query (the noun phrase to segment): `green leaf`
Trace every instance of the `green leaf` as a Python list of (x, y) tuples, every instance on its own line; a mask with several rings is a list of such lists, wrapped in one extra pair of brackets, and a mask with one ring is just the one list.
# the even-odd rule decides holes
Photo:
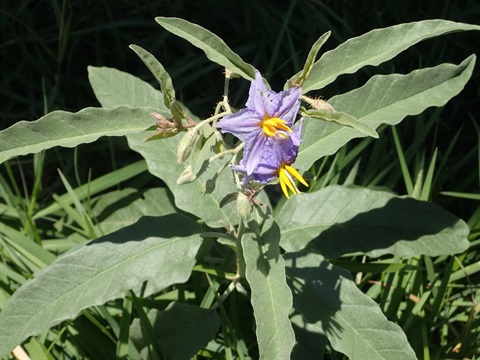
[(223, 163), (230, 158), (226, 155), (224, 160), (215, 161), (200, 175), (191, 182), (178, 185), (177, 180), (184, 169), (184, 165), (177, 163), (177, 146), (180, 138), (176, 137), (154, 142), (144, 142), (145, 134), (135, 134), (126, 138), (131, 149), (140, 153), (146, 160), (149, 172), (163, 180), (175, 197), (175, 205), (180, 209), (190, 213), (202, 219), (210, 227), (222, 227), (235, 224), (239, 221), (233, 202), (220, 207), (221, 200), (228, 195), (238, 190), (231, 179), (232, 175), (229, 168), (217, 175), (216, 173), (221, 167)]
[(325, 53), (313, 66), (310, 74), (303, 85), (303, 93), (322, 88), (331, 83), (340, 75), (353, 73), (364, 66), (371, 65), (375, 66), (394, 57), (401, 52), (418, 42), (444, 34), (460, 31), (480, 30), (480, 26), (454, 22), (445, 20), (427, 20), (403, 24), (373, 30), (361, 36), (350, 39), (332, 50)]
[(158, 17), (154, 19), (168, 31), (184, 39), (204, 51), (207, 57), (212, 61), (226, 68), (232, 72), (238, 74), (248, 80), (253, 80), (255, 76), (255, 68), (251, 65), (245, 62), (234, 52), (229, 48), (221, 38), (211, 32), (200, 26), (179, 18), (169, 17)]
[(170, 76), (161, 63), (150, 53), (139, 46), (135, 45), (128, 46), (135, 52), (152, 73), (159, 83), (164, 97), (164, 105), (169, 109), (175, 98), (175, 92), (172, 81)]
[(289, 79), (285, 85), (285, 88), (287, 88), (294, 84), (299, 84), (301, 87), (305, 80), (309, 75), (311, 71), (318, 53), (323, 44), (327, 41), (331, 34), (331, 31), (328, 31), (321, 36), (313, 45), (308, 53), (307, 58), (303, 70), (295, 75)]
[(308, 246), (316, 248), (327, 258), (336, 258), (349, 253), (361, 252), (373, 257), (377, 257), (388, 253), (401, 256), (410, 256), (418, 254), (433, 256), (464, 252), (469, 245), (467, 238), (470, 229), (463, 221), (434, 204), (405, 197), (399, 197), (386, 192), (369, 190), (365, 188), (348, 188), (340, 186), (330, 186), (313, 193), (304, 193), (287, 201), (276, 218), (281, 230), (281, 246), (288, 251), (297, 251)]
[[(222, 163), (218, 161), (214, 162), (205, 172), (191, 183), (179, 185), (177, 180), (184, 169), (184, 165), (177, 163), (177, 147), (181, 137), (174, 137), (152, 142), (144, 142), (147, 133), (140, 133), (135, 136), (127, 137), (130, 147), (141, 154), (147, 161), (148, 171), (165, 182), (174, 195), (175, 199), (175, 205), (179, 208), (201, 218), (211, 227), (222, 227), (228, 224), (235, 224), (239, 220), (233, 204), (228, 204), (223, 207), (219, 207), (223, 198), (238, 190), (231, 180), (231, 173), (228, 169), (215, 178), (219, 180), (214, 183), (212, 179)], [(107, 68), (90, 68), (90, 80), (99, 101), (103, 106), (110, 107), (125, 103), (131, 106), (137, 106), (154, 103), (158, 97), (160, 93), (148, 84), (129, 74)], [(112, 97), (107, 89), (116, 87), (116, 96)], [(132, 96), (129, 91), (144, 95), (148, 98)], [(227, 155), (223, 161), (229, 160)], [(210, 191), (202, 195), (208, 188)], [(213, 190), (210, 188), (215, 185)]]
[(316, 110), (308, 110), (302, 114), (306, 121), (309, 121), (309, 119), (316, 120), (328, 121), (353, 128), (371, 137), (378, 138), (378, 134), (373, 128), (366, 124), (359, 121), (354, 117), (348, 114), (340, 112), (332, 111), (325, 109), (320, 109)]
[(261, 359), (272, 359), (276, 360), (289, 359), (295, 341), (293, 329), (288, 316), (292, 306), (292, 294), (286, 283), (284, 261), (280, 254), (279, 241), (280, 236), (278, 226), (275, 222), (269, 220), (262, 226), (252, 220), (249, 224), (249, 229), (255, 229), (255, 232), (248, 232), (243, 235), (241, 242), (245, 263), (245, 275), (251, 289), (251, 301), (255, 316), (257, 340)]
[[(103, 108), (111, 108), (123, 105), (127, 105), (133, 107), (146, 107), (157, 108), (159, 113), (166, 117), (170, 117), (170, 110), (164, 105), (163, 98), (163, 94), (144, 81), (132, 75), (113, 68), (103, 67), (96, 67), (88, 66), (88, 75), (90, 83), (97, 99)], [(154, 124), (152, 119), (150, 125)]]
[[(448, 64), (442, 64), (432, 68), (416, 70), (406, 75), (397, 74), (373, 76), (364, 86), (344, 94), (333, 97), (329, 101), (336, 111), (346, 113), (357, 118), (359, 122), (363, 123), (375, 129), (381, 124), (395, 125), (409, 115), (415, 115), (432, 106), (442, 106), (461, 91), (471, 76), (475, 62), (475, 57), (474, 54), (458, 65)], [(366, 136), (357, 130), (332, 123), (313, 121), (306, 120), (304, 128), (304, 135), (298, 156), (294, 167), (303, 170), (308, 170), (315, 161), (324, 156), (333, 154), (342, 146), (352, 139)]]
[[(148, 313), (148, 317), (160, 354), (160, 359), (180, 360), (192, 358), (198, 351), (205, 347), (208, 343), (216, 334), (220, 326), (220, 320), (218, 315), (215, 311), (181, 303), (171, 302), (164, 311), (160, 311), (153, 309)], [(131, 335), (134, 342), (142, 353), (147, 355), (148, 336), (144, 337), (142, 334), (141, 323), (140, 319), (135, 319), (131, 326)]]
[(326, 335), (334, 349), (346, 355), (349, 359), (368, 360), (399, 360), (416, 359), (415, 354), (400, 327), (387, 319), (377, 304), (358, 289), (348, 272), (329, 264), (321, 255), (311, 252), (303, 251), (298, 253), (286, 253), (285, 258), (288, 281), (293, 291), (294, 308), (301, 312), (312, 332), (320, 332)]
[(195, 222), (181, 215), (170, 215), (162, 217), (145, 217), (133, 225), (98, 239), (77, 250), (64, 255), (16, 291), (0, 314), (0, 359), (28, 337), (42, 332), (64, 320), (74, 318), (83, 309), (123, 296), (125, 291), (129, 289), (139, 290), (143, 282), (148, 281), (145, 292), (145, 296), (176, 283), (183, 283), (189, 278), (201, 240), (199, 234), (200, 228)]
[(164, 188), (153, 188), (149, 189), (142, 194), (133, 188), (126, 189), (115, 191), (102, 195), (98, 198), (93, 200), (92, 216), (96, 222), (96, 229), (102, 234), (108, 234), (135, 223), (143, 216), (161, 216), (175, 213), (176, 211), (169, 197), (168, 191)]
[(295, 345), (292, 352), (292, 360), (302, 360), (315, 358), (316, 359), (324, 359), (324, 356), (327, 340), (320, 329), (314, 323), (313, 325), (306, 322), (302, 315), (297, 313), (290, 317), (295, 333), (296, 344)]
[(93, 142), (102, 136), (120, 136), (130, 133), (139, 132), (144, 130), (154, 123), (150, 115), (154, 108), (133, 108), (126, 106), (120, 106), (112, 109), (94, 108), (86, 108), (76, 113), (61, 111), (54, 111), (35, 121), (21, 121), (0, 132), (0, 163), (14, 157), (34, 153), (57, 146), (74, 147), (80, 144)]

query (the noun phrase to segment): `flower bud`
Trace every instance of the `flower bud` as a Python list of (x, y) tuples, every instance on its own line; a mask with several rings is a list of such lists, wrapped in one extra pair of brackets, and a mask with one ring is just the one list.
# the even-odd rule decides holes
[(184, 170), (181, 174), (179, 178), (177, 180), (177, 184), (181, 185), (182, 184), (189, 183), (196, 179), (196, 174), (193, 173), (191, 165), (187, 165)]
[(192, 129), (188, 129), (184, 136), (182, 138), (179, 142), (177, 146), (177, 161), (178, 163), (182, 163), (190, 156), (195, 143), (198, 138), (198, 133), (193, 131)]
[(315, 98), (313, 99), (303, 95), (302, 100), (303, 100), (309, 104), (312, 109), (317, 110), (325, 109), (329, 111), (333, 112), (335, 111), (332, 105), (330, 104), (326, 101), (320, 98)]
[(250, 216), (252, 211), (252, 207), (249, 199), (246, 195), (241, 192), (239, 192), (237, 197), (237, 201), (236, 203), (237, 207), (237, 211), (242, 219), (248, 220)]

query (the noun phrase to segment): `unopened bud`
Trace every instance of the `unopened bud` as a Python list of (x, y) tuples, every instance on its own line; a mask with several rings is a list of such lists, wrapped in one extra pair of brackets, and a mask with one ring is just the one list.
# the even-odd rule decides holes
[(151, 115), (153, 119), (154, 119), (156, 124), (159, 129), (163, 129), (163, 130), (176, 128), (175, 124), (172, 122), (168, 120), (161, 114), (154, 112), (152, 112)]
[(237, 207), (237, 211), (242, 219), (248, 220), (250, 217), (252, 211), (252, 207), (249, 199), (246, 195), (239, 191), (236, 203)]
[(319, 110), (325, 109), (326, 110), (333, 112), (335, 111), (332, 105), (330, 104), (326, 101), (320, 98), (313, 99), (303, 95), (302, 100), (303, 100), (309, 104), (312, 109)]
[(183, 121), (186, 117), (186, 116), (180, 104), (176, 101), (172, 101), (170, 108), (171, 113), (173, 117), (173, 120), (177, 127), (181, 129), (183, 128)]
[(181, 185), (182, 184), (189, 183), (196, 179), (196, 174), (193, 173), (191, 165), (187, 165), (184, 170), (181, 174), (179, 178), (177, 180), (177, 184)]
[(191, 154), (194, 147), (195, 141), (196, 141), (198, 137), (198, 133), (193, 131), (192, 129), (188, 129), (187, 131), (179, 142), (177, 146), (177, 162), (179, 163), (183, 163)]

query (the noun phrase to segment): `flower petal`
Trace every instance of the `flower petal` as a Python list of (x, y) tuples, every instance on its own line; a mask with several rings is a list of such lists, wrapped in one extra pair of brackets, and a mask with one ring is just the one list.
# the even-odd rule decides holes
[(278, 107), (275, 112), (272, 116), (280, 118), (286, 121), (288, 126), (292, 126), (294, 122), (298, 112), (301, 102), (300, 103), (301, 89), (297, 87), (281, 92), (276, 95), (280, 97)]
[(234, 135), (242, 141), (244, 142), (254, 133), (258, 133), (262, 131), (258, 124), (262, 121), (263, 117), (257, 113), (252, 111), (248, 109), (243, 109), (236, 113), (225, 116), (218, 121), (215, 125), (217, 128), (221, 129), (222, 133), (230, 133)]
[(265, 115), (266, 111), (263, 100), (263, 94), (270, 91), (265, 84), (262, 76), (258, 70), (256, 71), (255, 79), (251, 83), (249, 92), (249, 96), (246, 103), (246, 107), (251, 111), (261, 114), (262, 119)]

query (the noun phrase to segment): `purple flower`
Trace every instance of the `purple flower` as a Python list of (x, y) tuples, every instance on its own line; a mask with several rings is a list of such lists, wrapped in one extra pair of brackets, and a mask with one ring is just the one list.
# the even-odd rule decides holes
[(300, 106), (301, 89), (297, 87), (277, 93), (267, 88), (260, 73), (256, 70), (256, 75), (254, 81), (252, 81), (247, 102), (245, 108), (234, 114), (228, 115), (220, 119), (215, 126), (221, 129), (222, 133), (231, 133), (245, 143), (246, 148), (244, 153), (245, 167), (247, 175), (251, 175), (254, 171), (262, 159), (263, 148), (273, 141), (276, 139), (288, 138), (288, 134), (292, 133), (292, 128)]
[(263, 184), (267, 184), (276, 177), (279, 177), (280, 186), (286, 197), (289, 198), (289, 188), (295, 194), (300, 193), (294, 182), (294, 178), (303, 184), (308, 187), (308, 185), (300, 174), (290, 165), (295, 161), (301, 140), (302, 122), (292, 132), (289, 136), (282, 137), (277, 135), (275, 139), (270, 139), (262, 149), (260, 160), (250, 175), (247, 170), (250, 157), (249, 153), (254, 148), (247, 146), (244, 151), (244, 156), (239, 165), (233, 166), (233, 170), (247, 174), (242, 182), (247, 183), (251, 181), (256, 181)]

